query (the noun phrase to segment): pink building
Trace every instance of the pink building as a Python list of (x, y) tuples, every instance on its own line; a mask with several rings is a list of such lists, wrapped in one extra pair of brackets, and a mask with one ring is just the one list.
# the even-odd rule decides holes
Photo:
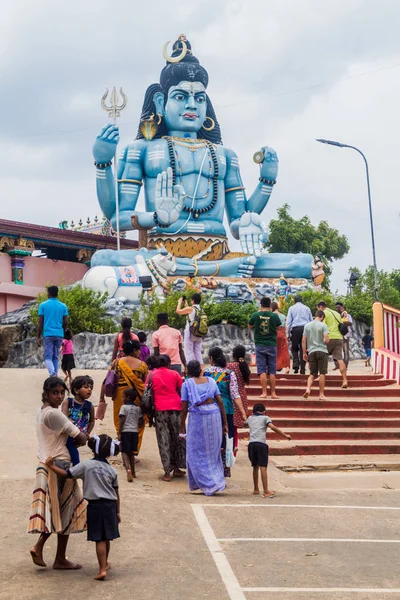
[[(116, 249), (116, 238), (105, 235), (98, 235), (81, 231), (46, 227), (0, 219), (0, 315), (17, 309), (27, 302), (33, 299), (49, 285), (68, 285), (82, 279), (90, 264), (91, 257), (96, 250), (107, 248)], [(121, 238), (121, 249), (135, 249), (139, 246), (136, 241)]]

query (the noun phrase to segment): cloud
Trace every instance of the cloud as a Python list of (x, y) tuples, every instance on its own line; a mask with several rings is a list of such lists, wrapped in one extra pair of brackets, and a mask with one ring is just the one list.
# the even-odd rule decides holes
[[(397, 164), (400, 143), (396, 131), (400, 89), (400, 67), (372, 73), (376, 69), (400, 63), (398, 40), (400, 7), (395, 0), (381, 0), (379, 5), (365, 0), (338, 0), (332, 4), (315, 0), (235, 0), (169, 1), (153, 0), (151, 6), (126, 0), (56, 3), (49, 0), (16, 0), (3, 3), (0, 36), (1, 131), (0, 136), (2, 217), (52, 225), (63, 219), (77, 219), (98, 214), (91, 149), (96, 135), (108, 118), (100, 109), (100, 99), (106, 87), (123, 86), (129, 100), (120, 122), (123, 143), (135, 137), (145, 87), (157, 80), (163, 64), (161, 50), (163, 42), (185, 32), (210, 75), (209, 92), (220, 120), (225, 144), (238, 152), (247, 191), (251, 192), (257, 181), (258, 171), (250, 157), (262, 145), (274, 146), (280, 158), (280, 178), (265, 214), (267, 222), (285, 201), (291, 205), (294, 216), (310, 215), (314, 223), (324, 219), (349, 237), (352, 253), (334, 268), (333, 284), (341, 288), (348, 264), (368, 265), (371, 254), (364, 171), (360, 157), (350, 151), (324, 147), (314, 142), (314, 137), (331, 137), (362, 147), (370, 161), (379, 266), (388, 269), (397, 266), (399, 214)], [(372, 74), (339, 81), (368, 71)], [(329, 85), (312, 88), (315, 84), (336, 82)]]

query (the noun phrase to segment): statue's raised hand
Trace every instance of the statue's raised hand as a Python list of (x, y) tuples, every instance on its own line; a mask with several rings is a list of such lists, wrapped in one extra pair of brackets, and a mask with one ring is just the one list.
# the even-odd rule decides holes
[(168, 167), (167, 171), (164, 171), (158, 174), (156, 183), (155, 204), (155, 210), (159, 223), (162, 225), (168, 226), (176, 222), (179, 218), (182, 208), (185, 194), (183, 186), (177, 184), (173, 185), (173, 172), (171, 167)]
[(263, 147), (262, 150), (264, 157), (263, 161), (261, 165), (261, 177), (268, 180), (276, 181), (277, 178), (279, 161), (275, 150), (269, 147)]
[(268, 232), (266, 224), (258, 214), (254, 212), (246, 212), (241, 217), (239, 223), (239, 238), (241, 243), (242, 249), (244, 253), (257, 256), (261, 255), (262, 244), (268, 240)]
[(119, 142), (119, 129), (117, 126), (108, 124), (102, 129), (94, 144), (93, 153), (94, 158), (97, 163), (107, 163), (111, 161), (115, 154), (115, 149)]

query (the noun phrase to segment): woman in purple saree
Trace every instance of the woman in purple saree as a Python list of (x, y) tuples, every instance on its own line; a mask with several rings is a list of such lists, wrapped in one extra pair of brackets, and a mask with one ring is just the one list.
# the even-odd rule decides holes
[(221, 452), (222, 436), (226, 434), (228, 430), (227, 419), (223, 403), (216, 383), (213, 379), (201, 376), (201, 364), (197, 361), (190, 361), (187, 366), (187, 373), (189, 378), (184, 383), (181, 390), (182, 405), (180, 435), (184, 434), (187, 414), (189, 411), (189, 416), (186, 439), (186, 451), (187, 473), (190, 491), (201, 490), (204, 495), (210, 496), (225, 489), (225, 480)]

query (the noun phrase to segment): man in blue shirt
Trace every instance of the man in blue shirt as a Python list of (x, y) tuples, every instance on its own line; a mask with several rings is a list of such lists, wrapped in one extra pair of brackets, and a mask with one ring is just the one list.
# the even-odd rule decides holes
[(295, 374), (297, 374), (300, 367), (300, 373), (305, 374), (305, 364), (302, 351), (302, 341), (304, 326), (309, 322), (313, 321), (311, 310), (303, 304), (302, 298), (300, 295), (296, 295), (294, 300), (295, 304), (289, 308), (286, 324), (287, 336), (291, 341), (291, 348), (293, 360), (293, 369)]
[(59, 354), (64, 335), (64, 331), (68, 326), (68, 311), (67, 306), (58, 300), (58, 286), (50, 286), (47, 291), (48, 293), (48, 300), (40, 304), (38, 312), (39, 316), (37, 339), (38, 346), (42, 345), (42, 335), (44, 342), (44, 361), (49, 372), (50, 376), (57, 376), (58, 372)]

